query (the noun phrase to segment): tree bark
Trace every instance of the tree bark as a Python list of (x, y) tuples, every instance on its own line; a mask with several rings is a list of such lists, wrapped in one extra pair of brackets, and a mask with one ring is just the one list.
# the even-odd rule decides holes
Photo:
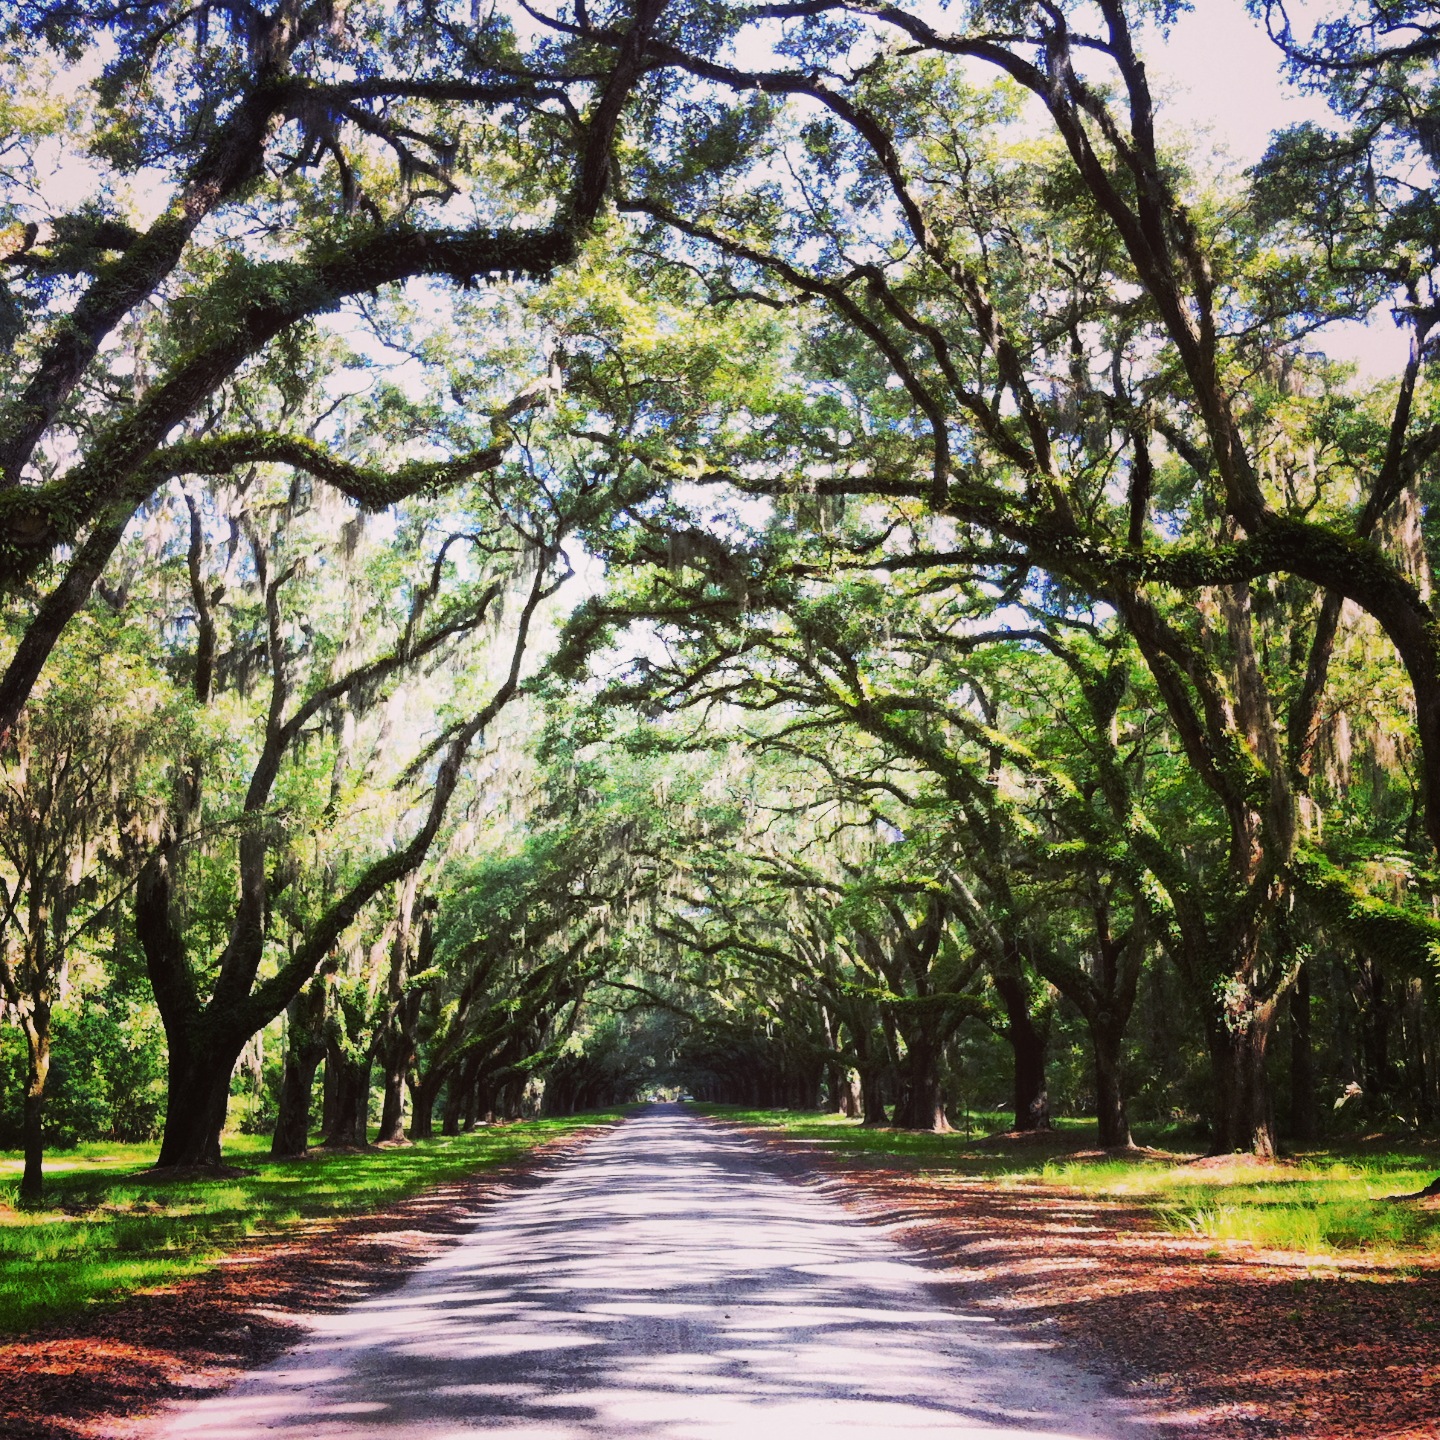
[(227, 1112), (231, 1077), (244, 1042), (233, 1047), (183, 1046), (178, 1056), (173, 1037), (167, 1080), (167, 1102), (163, 1137), (156, 1169), (221, 1165), (221, 1137)]
[(475, 1087), (479, 1071), (480, 1057), (477, 1051), (460, 1066), (450, 1071), (442, 1114), (442, 1133), (446, 1136), (455, 1136), (459, 1134), (467, 1100)]
[(1311, 1034), (1311, 983), (1308, 963), (1300, 967), (1296, 985), (1289, 998), (1290, 1022), (1290, 1134), (1297, 1144), (1313, 1143), (1316, 1135), (1316, 1118), (1313, 1057)]
[(459, 1085), (459, 1077), (452, 1076), (451, 1083), (446, 1092), (445, 1102), (442, 1110), (441, 1133), (447, 1137), (458, 1136), (461, 1132), (461, 1125), (464, 1097)]
[(136, 889), (135, 930), (145, 954), (148, 974), (165, 1031), (168, 1051), (166, 1114), (157, 1168), (215, 1166), (221, 1163), (221, 1136), (228, 1107), (230, 1079), (248, 1035), (227, 1033), (203, 1011), (196, 996), (183, 936), (172, 912), (172, 856), (168, 847), (149, 858), (141, 871)]
[(332, 1042), (327, 1054), (327, 1069), (334, 1064), (334, 1112), (331, 1126), (322, 1142), (327, 1148), (363, 1147), (367, 1144), (370, 1079), (370, 1062), (368, 1056), (362, 1061), (351, 1060)]
[(270, 1151), (272, 1158), (292, 1158), (304, 1156), (308, 1149), (310, 1100), (316, 1071), (323, 1056), (323, 1046), (317, 1044), (308, 1050), (287, 1049), (282, 1076), (277, 1117)]
[(384, 1091), (377, 1143), (400, 1144), (405, 1141), (404, 1108), (405, 1086), (405, 1068), (403, 1061), (398, 1064), (391, 1059), (383, 1061)]
[(899, 1085), (890, 1123), (897, 1128), (946, 1133), (950, 1128), (944, 1112), (943, 1090), (939, 1074), (940, 1048), (933, 1044), (928, 1037), (915, 1037), (899, 1066)]
[(948, 1132), (951, 1128), (945, 1114), (942, 1088), (938, 1077), (931, 1073), (907, 1077), (902, 1083), (901, 1093), (892, 1113), (891, 1123), (895, 1128), (942, 1133)]
[(338, 1070), (338, 1059), (332, 1059), (327, 1048), (322, 1079), (321, 1135), (328, 1135), (335, 1128), (337, 1103), (339, 1093)]
[(508, 1123), (521, 1119), (523, 1115), (523, 1099), (527, 1077), (522, 1075), (504, 1083), (498, 1092), (494, 1107), (494, 1118)]
[(322, 979), (311, 983), (287, 1008), (287, 1040), (276, 1125), (272, 1138), (271, 1155), (275, 1158), (303, 1157), (308, 1147), (310, 1106), (315, 1074), (326, 1048), (324, 1034), (326, 987)]
[[(383, 1099), (377, 1142), (391, 1145), (404, 1143), (406, 1138), (404, 1120), (406, 1080), (415, 1056), (415, 1049), (406, 1021), (409, 1017), (402, 1015), (397, 1007), (377, 1048), (377, 1057), (380, 1063), (384, 1082)], [(403, 1008), (412, 997), (402, 997), (398, 1005)]]
[(50, 1065), (50, 1032), (48, 1007), (39, 1007), (24, 1026), (27, 1045), (27, 1070), (23, 1120), (24, 1165), (19, 1194), (22, 1201), (33, 1202), (40, 1200), (43, 1190), (44, 1133), (43, 1128), (45, 1093)]
[(421, 902), (421, 920), (418, 937), (413, 934), (418, 875), (412, 871), (399, 888), (397, 920), (386, 984), (391, 1011), (375, 1049), (384, 1077), (383, 1102), (377, 1143), (394, 1145), (405, 1142), (404, 1119), (405, 1079), (415, 1058), (414, 1028), (423, 998), (419, 992), (405, 988), (413, 967), (423, 972), (433, 956), (432, 902), (428, 898)]
[(880, 1066), (863, 1065), (858, 1067), (863, 1111), (862, 1128), (877, 1128), (889, 1126), (890, 1121), (886, 1111), (882, 1086), (882, 1071)]
[(435, 1104), (445, 1077), (444, 1072), (432, 1073), (410, 1084), (411, 1102), (411, 1117), (408, 1137), (413, 1141), (432, 1139), (434, 1132), (433, 1114)]
[(1035, 1024), (1031, 1014), (1028, 988), (1021, 977), (1002, 973), (993, 977), (1007, 1014), (1007, 1037), (1014, 1053), (1013, 1090), (1014, 1130), (1019, 1131), (1038, 1131), (1051, 1129), (1045, 1074), (1046, 1034)]
[(1265, 1159), (1277, 1155), (1274, 1116), (1266, 1065), (1268, 1047), (1278, 1008), (1273, 1002), (1255, 1007), (1242, 1017), (1219, 1020), (1211, 1024), (1209, 1040), (1215, 1079), (1216, 1110), (1210, 1153), (1219, 1154), (1248, 1151)]
[(1393, 1079), (1390, 1057), (1390, 1033), (1394, 1010), (1383, 971), (1375, 961), (1367, 957), (1358, 957), (1362, 990), (1367, 1001), (1363, 1014), (1361, 1035), (1362, 1047), (1362, 1070), (1365, 1108), (1372, 1118), (1379, 1120), (1385, 1113)]
[(1096, 1095), (1096, 1104), (1100, 1146), (1105, 1149), (1130, 1148), (1133, 1144), (1128, 1119), (1121, 1076), (1123, 1035), (1092, 1027), (1091, 1033)]

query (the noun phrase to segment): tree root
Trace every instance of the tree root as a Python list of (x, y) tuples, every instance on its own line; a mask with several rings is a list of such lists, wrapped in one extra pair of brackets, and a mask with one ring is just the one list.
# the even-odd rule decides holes
[(1413, 1201), (1440, 1196), (1440, 1175), (1418, 1191), (1394, 1195), (1386, 1197), (1389, 1201), (1398, 1202)]

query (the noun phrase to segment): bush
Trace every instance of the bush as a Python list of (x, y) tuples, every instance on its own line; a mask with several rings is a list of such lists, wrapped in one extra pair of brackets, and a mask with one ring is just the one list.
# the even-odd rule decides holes
[[(153, 1139), (159, 1132), (164, 1110), (165, 1052), (163, 1034), (153, 1007), (116, 992), (82, 998), (55, 1012), (52, 1033), (52, 1055), (45, 1110), (45, 1144), (62, 1150), (91, 1139), (136, 1142)], [(0, 1148), (18, 1148), (22, 1142), (26, 1055), (24, 1038), (14, 1026), (7, 1026), (0, 1034)]]

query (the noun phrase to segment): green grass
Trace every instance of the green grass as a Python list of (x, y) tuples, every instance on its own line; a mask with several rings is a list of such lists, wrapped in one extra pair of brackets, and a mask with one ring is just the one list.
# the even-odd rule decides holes
[[(1005, 1186), (1040, 1185), (1103, 1199), (1120, 1200), (1149, 1209), (1171, 1232), (1220, 1242), (1241, 1241), (1266, 1248), (1323, 1256), (1359, 1253), (1402, 1260), (1440, 1255), (1440, 1210), (1392, 1202), (1386, 1197), (1417, 1191), (1440, 1172), (1440, 1145), (1420, 1138), (1376, 1137), (1307, 1152), (1269, 1165), (1242, 1156), (1196, 1163), (1192, 1155), (1169, 1153), (1117, 1156), (1097, 1151), (1093, 1121), (1061, 1119), (1052, 1135), (1022, 1140), (982, 1139), (984, 1128), (1002, 1129), (1006, 1116), (976, 1116), (973, 1136), (860, 1129), (857, 1123), (835, 1115), (700, 1105), (700, 1112), (779, 1130), (788, 1139), (815, 1144), (841, 1155), (891, 1157), (934, 1178), (986, 1179)], [(1141, 1131), (1140, 1138), (1151, 1144), (1166, 1137)]]
[(160, 1179), (144, 1171), (154, 1161), (155, 1146), (91, 1145), (64, 1153), (47, 1164), (44, 1204), (34, 1208), (15, 1208), (21, 1159), (0, 1151), (0, 1331), (21, 1332), (40, 1322), (204, 1270), (247, 1241), (308, 1221), (370, 1211), (427, 1188), (521, 1156), (536, 1145), (582, 1125), (618, 1118), (608, 1114), (527, 1121), (398, 1148), (332, 1155), (317, 1153), (303, 1160), (271, 1162), (262, 1137), (226, 1137), (226, 1162), (255, 1171), (239, 1177)]
[(757, 1110), (692, 1102), (688, 1108), (723, 1119), (782, 1130), (788, 1140), (816, 1144), (841, 1155), (888, 1157), (919, 1163), (924, 1170), (932, 1160), (940, 1170), (996, 1179), (1037, 1174), (1054, 1156), (1071, 1154), (1085, 1137), (1093, 1134), (1093, 1124), (1082, 1120), (1059, 1119), (1052, 1133), (1008, 1147), (992, 1147), (984, 1142), (985, 1135), (1004, 1129), (1009, 1117), (998, 1113), (972, 1113), (972, 1135), (968, 1141), (961, 1130), (946, 1134), (867, 1128), (840, 1115), (790, 1110)]

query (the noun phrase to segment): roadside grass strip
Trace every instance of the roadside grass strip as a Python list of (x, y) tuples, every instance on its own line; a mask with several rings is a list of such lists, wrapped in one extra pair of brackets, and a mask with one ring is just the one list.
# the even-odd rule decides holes
[(0, 1151), (0, 1332), (21, 1333), (38, 1324), (202, 1271), (249, 1242), (324, 1220), (373, 1211), (429, 1188), (516, 1160), (542, 1144), (581, 1127), (619, 1119), (617, 1112), (517, 1122), (401, 1147), (334, 1153), (315, 1151), (301, 1160), (272, 1161), (265, 1137), (226, 1136), (226, 1162), (252, 1173), (162, 1177), (147, 1168), (154, 1161), (156, 1146), (92, 1145), (61, 1155), (47, 1170), (44, 1202), (32, 1209), (17, 1206), (20, 1158)]
[[(1052, 1133), (1037, 1137), (975, 1136), (869, 1129), (839, 1115), (698, 1105), (694, 1108), (721, 1119), (772, 1129), (790, 1141), (814, 1144), (843, 1157), (893, 1158), (931, 1179), (989, 1180), (1003, 1186), (1035, 1185), (1143, 1206), (1171, 1233), (1218, 1242), (1242, 1242), (1265, 1249), (1321, 1256), (1362, 1252), (1375, 1258), (1420, 1260), (1440, 1256), (1440, 1205), (1397, 1203), (1390, 1197), (1415, 1193), (1440, 1173), (1440, 1144), (1417, 1137), (1374, 1136), (1307, 1150), (1284, 1160), (1264, 1162), (1243, 1155), (1203, 1158), (1156, 1148), (1131, 1155), (1095, 1150), (1094, 1122), (1061, 1119)], [(1160, 1146), (1173, 1134), (1137, 1127), (1137, 1139)], [(973, 1125), (1002, 1129), (1006, 1116), (990, 1114), (972, 1116)]]

